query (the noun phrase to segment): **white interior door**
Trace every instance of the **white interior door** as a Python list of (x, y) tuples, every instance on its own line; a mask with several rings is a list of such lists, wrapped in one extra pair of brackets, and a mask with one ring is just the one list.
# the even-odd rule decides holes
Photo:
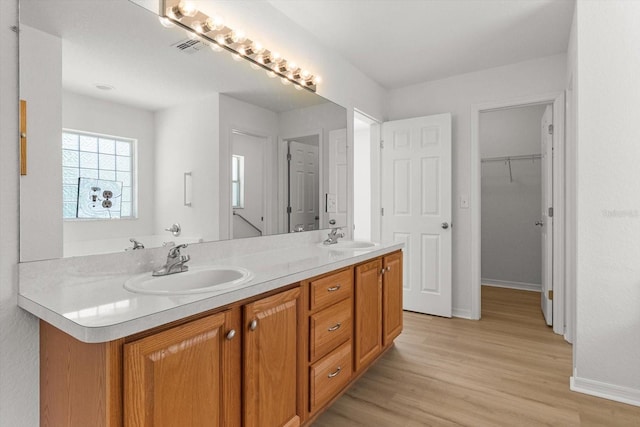
[(550, 296), (553, 290), (553, 217), (549, 215), (550, 209), (553, 205), (553, 133), (552, 129), (553, 123), (553, 110), (552, 106), (547, 106), (541, 121), (541, 152), (542, 156), (541, 163), (541, 182), (542, 186), (541, 221), (537, 224), (541, 226), (542, 242), (542, 281), (541, 304), (542, 309), (547, 325), (553, 325), (553, 315), (552, 300)]
[(318, 229), (319, 211), (319, 198), (318, 194), (319, 184), (319, 150), (317, 145), (306, 144), (294, 141), (289, 141), (289, 152), (291, 156), (290, 165), (290, 177), (289, 198), (291, 211), (290, 218), (290, 231), (294, 231), (297, 226), (302, 225), (304, 230), (313, 230)]
[[(329, 132), (329, 189), (325, 201), (325, 205), (327, 224), (323, 224), (324, 227), (339, 226), (347, 226), (347, 220), (347, 134), (346, 129), (333, 130)], [(335, 220), (334, 225), (329, 221)]]
[(451, 318), (452, 308), (451, 267), (452, 260), (451, 209), (451, 114), (437, 115), (383, 123), (382, 176), (382, 241), (403, 241), (405, 245), (404, 272), (404, 309)]

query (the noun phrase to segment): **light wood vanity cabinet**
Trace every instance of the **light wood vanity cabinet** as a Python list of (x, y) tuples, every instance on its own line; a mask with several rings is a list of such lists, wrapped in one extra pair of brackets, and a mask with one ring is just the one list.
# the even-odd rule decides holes
[(398, 251), (351, 267), (342, 269), (275, 291), (129, 337), (98, 344), (83, 343), (41, 320), (40, 330), (41, 390), (41, 426), (119, 427), (148, 426), (221, 426), (272, 427), (310, 425), (320, 413), (348, 388), (393, 342), (402, 329), (402, 253)]
[(298, 393), (298, 352), (300, 336), (298, 319), (300, 307), (300, 289), (296, 288), (249, 304), (244, 306), (244, 321), (245, 325), (244, 338), (244, 406), (243, 411), (244, 427), (280, 426), (300, 426), (302, 418), (302, 408)]
[(375, 360), (382, 350), (392, 344), (394, 339), (401, 333), (403, 325), (402, 260), (402, 252), (398, 251), (388, 255), (356, 266), (355, 278), (355, 370), (359, 371)]
[(239, 310), (235, 309), (215, 314), (124, 344), (124, 361), (123, 365), (124, 379), (124, 426), (240, 426), (240, 394), (239, 390), (241, 350), (241, 340), (236, 332), (239, 328)]

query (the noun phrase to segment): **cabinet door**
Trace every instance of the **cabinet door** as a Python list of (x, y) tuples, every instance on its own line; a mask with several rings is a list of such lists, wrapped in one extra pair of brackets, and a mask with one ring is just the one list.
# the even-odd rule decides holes
[(384, 269), (383, 280), (383, 345), (386, 346), (392, 343), (395, 338), (401, 333), (403, 326), (403, 295), (402, 256), (402, 252), (397, 252), (384, 257), (383, 265)]
[(381, 276), (382, 262), (380, 258), (356, 267), (355, 282), (355, 368), (356, 372), (366, 366), (380, 354), (382, 347), (382, 281)]
[(300, 426), (301, 418), (299, 413), (297, 376), (298, 326), (297, 317), (301, 289), (297, 288), (245, 305), (244, 312), (244, 403), (243, 417), (245, 426), (267, 427)]
[(241, 340), (229, 333), (231, 324), (239, 322), (239, 310), (235, 312), (231, 310), (193, 321), (124, 345), (124, 426), (236, 426), (240, 425), (239, 398)]

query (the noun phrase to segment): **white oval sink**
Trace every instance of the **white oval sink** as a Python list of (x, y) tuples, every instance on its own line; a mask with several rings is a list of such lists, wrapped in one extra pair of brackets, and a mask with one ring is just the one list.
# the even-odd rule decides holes
[(317, 245), (327, 249), (338, 250), (370, 250), (375, 248), (378, 244), (373, 242), (363, 241), (353, 241), (339, 240), (337, 243), (333, 244), (326, 245), (322, 242)]
[(191, 294), (209, 292), (227, 289), (243, 284), (251, 280), (253, 276), (249, 270), (240, 267), (220, 266), (209, 266), (205, 267), (191, 267), (188, 271), (164, 276), (154, 276), (149, 272), (133, 277), (125, 281), (124, 288), (130, 291), (143, 294), (164, 295), (168, 295)]

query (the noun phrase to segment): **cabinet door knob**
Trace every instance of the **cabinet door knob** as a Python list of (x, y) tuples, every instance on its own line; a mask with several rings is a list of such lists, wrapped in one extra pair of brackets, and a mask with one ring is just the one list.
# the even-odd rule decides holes
[(386, 271), (387, 270), (383, 267), (380, 272), (380, 274), (384, 274)]
[(258, 323), (257, 319), (255, 319), (251, 321), (249, 327), (250, 330), (253, 331), (257, 328), (258, 324)]
[(332, 373), (328, 374), (328, 378), (333, 378), (338, 375), (341, 371), (341, 367), (339, 365), (336, 370)]
[(328, 331), (331, 332), (338, 330), (341, 326), (341, 323), (337, 323), (337, 324), (333, 326), (328, 328)]
[(338, 291), (341, 287), (341, 285), (340, 284), (336, 284), (338, 285), (327, 288), (328, 293), (329, 292), (333, 292)]
[(226, 338), (227, 340), (231, 340), (235, 337), (236, 333), (237, 332), (233, 329), (227, 333)]

